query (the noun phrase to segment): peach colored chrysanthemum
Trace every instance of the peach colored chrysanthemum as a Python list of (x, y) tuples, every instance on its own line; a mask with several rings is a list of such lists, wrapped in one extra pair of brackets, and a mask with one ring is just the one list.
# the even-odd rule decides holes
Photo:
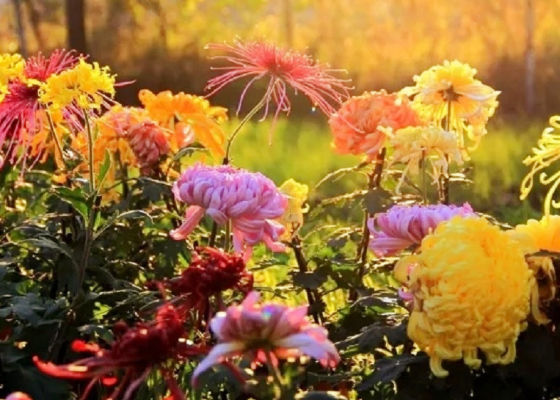
[(422, 124), (415, 112), (411, 107), (408, 99), (395, 93), (389, 94), (384, 90), (377, 92), (367, 92), (360, 96), (353, 97), (344, 102), (339, 110), (328, 120), (333, 136), (333, 146), (336, 151), (342, 154), (366, 155), (368, 159), (373, 159), (385, 145), (388, 134), (409, 126), (417, 126)]

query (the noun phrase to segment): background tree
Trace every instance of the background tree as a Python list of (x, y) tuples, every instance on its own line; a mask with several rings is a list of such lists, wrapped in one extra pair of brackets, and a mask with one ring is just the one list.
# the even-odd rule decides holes
[(67, 30), (67, 40), (69, 48), (74, 49), (84, 54), (88, 52), (85, 21), (85, 0), (65, 0)]

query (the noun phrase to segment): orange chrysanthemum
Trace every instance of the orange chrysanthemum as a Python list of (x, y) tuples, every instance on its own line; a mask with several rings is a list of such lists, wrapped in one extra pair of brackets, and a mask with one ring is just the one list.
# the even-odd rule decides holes
[(388, 135), (392, 132), (405, 127), (420, 125), (420, 120), (411, 107), (408, 99), (395, 93), (389, 94), (383, 90), (378, 92), (367, 92), (360, 96), (353, 97), (346, 101), (338, 111), (329, 120), (329, 124), (334, 137), (333, 146), (337, 152), (344, 154), (366, 155), (369, 159), (373, 159), (384, 145)]
[(171, 150), (175, 152), (193, 142), (193, 136), (216, 157), (221, 157), (225, 155), (224, 146), (226, 139), (225, 134), (219, 124), (227, 119), (227, 109), (220, 107), (211, 106), (208, 100), (202, 97), (183, 93), (172, 94), (169, 90), (155, 94), (145, 89), (139, 92), (139, 98), (151, 118), (162, 126), (171, 130), (173, 133), (169, 139)]

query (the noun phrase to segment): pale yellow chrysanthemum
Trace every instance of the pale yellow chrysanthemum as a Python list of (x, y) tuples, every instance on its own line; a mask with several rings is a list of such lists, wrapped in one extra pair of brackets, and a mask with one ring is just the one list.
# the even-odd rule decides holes
[(277, 220), (286, 227), (286, 230), (282, 236), (281, 240), (290, 240), (296, 234), (303, 224), (303, 214), (308, 211), (308, 207), (304, 207), (309, 192), (309, 188), (307, 185), (299, 183), (293, 179), (288, 179), (279, 188), (282, 193), (288, 197), (288, 203), (284, 215)]
[(434, 66), (414, 78), (416, 86), (403, 89), (403, 93), (414, 96), (413, 107), (426, 122), (438, 124), (457, 134), (460, 147), (465, 147), (464, 135), (466, 134), (474, 143), (473, 148), (477, 146), (480, 139), (486, 132), (485, 126), (489, 118), (493, 115), (498, 104), (497, 97), (500, 93), (489, 86), (474, 78), (478, 70), (456, 60), (450, 62), (446, 60), (442, 65)]
[(433, 126), (427, 126), (409, 127), (398, 130), (391, 138), (390, 141), (394, 149), (393, 158), (393, 162), (400, 162), (406, 164), (405, 171), (404, 169), (399, 187), (406, 176), (408, 172), (414, 175), (418, 174), (422, 160), (430, 164), (432, 172), (431, 174), (433, 179), (437, 179), (440, 174), (448, 174), (449, 162), (454, 162), (460, 165), (463, 163), (463, 158), (456, 139), (452, 133), (446, 131), (439, 127)]
[(434, 374), (439, 377), (447, 376), (448, 372), (442, 367), (442, 361), (464, 359), (465, 364), (473, 368), (480, 368), (479, 350), (484, 353), (488, 364), (509, 364), (515, 359), (517, 335), (525, 328), (530, 309), (531, 289), (534, 284), (534, 278), (517, 243), (506, 233), (482, 218), (466, 218), (456, 217), (439, 225), (434, 232), (422, 241), (420, 253), (415, 256), (408, 271), (408, 286), (415, 301), (408, 327), (408, 334), (430, 357), (430, 366)]
[(205, 147), (216, 157), (223, 157), (225, 153), (226, 136), (219, 124), (227, 119), (227, 110), (221, 107), (211, 106), (208, 100), (203, 97), (187, 94), (181, 92), (176, 94), (166, 91), (155, 94), (145, 89), (140, 91), (139, 98), (148, 113), (149, 117), (174, 133), (170, 139), (171, 150), (175, 152), (188, 145), (192, 142), (191, 132), (196, 137), (197, 141)]
[(553, 200), (553, 196), (560, 184), (560, 169), (549, 176), (544, 170), (560, 159), (560, 132), (555, 130), (560, 130), (560, 116), (552, 116), (549, 121), (551, 126), (545, 129), (537, 143), (537, 147), (532, 148), (533, 155), (526, 157), (523, 161), (524, 165), (531, 166), (530, 172), (524, 178), (521, 184), (520, 191), (521, 192), (520, 199), (523, 200), (529, 195), (534, 185), (534, 178), (539, 173), (539, 181), (544, 185), (551, 185), (544, 200), (544, 212), (545, 216), (549, 216), (551, 212), (551, 207), (556, 209), (560, 208), (560, 202)]
[(75, 67), (49, 77), (44, 85), (40, 90), (40, 102), (46, 105), (51, 109), (58, 110), (71, 106), (76, 106), (83, 109), (99, 109), (103, 105), (107, 105), (107, 99), (113, 97), (115, 93), (115, 75), (111, 75), (108, 67), (100, 67), (98, 63), (87, 63), (83, 58), (79, 62)]
[(20, 54), (0, 54), (0, 103), (8, 93), (8, 84), (10, 80), (23, 76), (23, 70), (25, 65), (25, 61)]
[(552, 258), (547, 256), (537, 256), (532, 254), (542, 251), (560, 254), (560, 216), (555, 215), (553, 216), (545, 216), (539, 221), (532, 219), (525, 224), (517, 225), (514, 230), (509, 232), (512, 238), (517, 241), (522, 251), (526, 254), (528, 264), (535, 275), (539, 286), (533, 292), (533, 313), (537, 322), (542, 323), (548, 322), (547, 318), (541, 314), (537, 304), (546, 304), (555, 298), (556, 292), (556, 274)]

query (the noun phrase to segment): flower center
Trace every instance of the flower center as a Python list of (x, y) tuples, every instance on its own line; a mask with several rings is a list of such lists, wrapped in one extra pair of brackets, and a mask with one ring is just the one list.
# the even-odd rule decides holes
[(450, 86), (449, 88), (441, 92), (440, 92), (443, 98), (446, 102), (450, 102), (457, 101), (460, 96), (459, 94), (455, 92), (453, 86)]

